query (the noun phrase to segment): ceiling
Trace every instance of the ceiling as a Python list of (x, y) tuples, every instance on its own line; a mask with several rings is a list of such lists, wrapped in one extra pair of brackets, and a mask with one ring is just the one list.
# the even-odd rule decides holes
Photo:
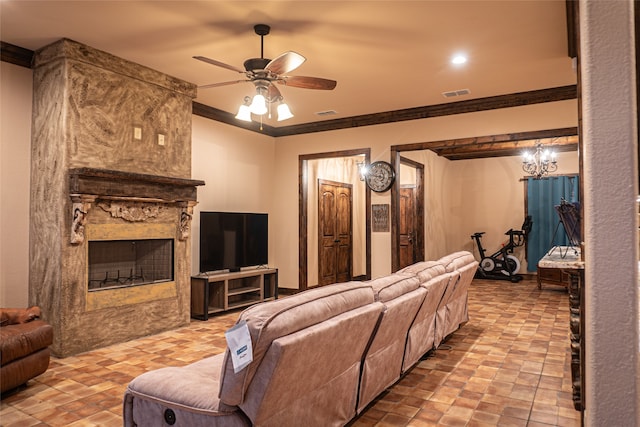
[[(245, 59), (260, 57), (260, 39), (252, 29), (256, 23), (271, 25), (271, 32), (264, 40), (264, 57), (271, 58), (290, 50), (303, 54), (308, 60), (289, 75), (314, 76), (337, 80), (337, 86), (332, 92), (279, 86), (295, 117), (285, 122), (266, 119), (265, 123), (274, 128), (414, 108), (571, 85), (576, 85), (576, 76), (568, 51), (564, 0), (541, 1), (50, 1), (0, 0), (0, 40), (33, 51), (62, 38), (68, 38), (198, 85), (241, 79), (241, 74), (192, 59), (193, 55), (201, 55), (241, 68)], [(198, 90), (197, 103), (235, 114), (243, 98), (254, 91), (250, 83)], [(462, 52), (469, 57), (465, 65), (453, 65), (450, 61), (453, 55)], [(471, 94), (450, 98), (443, 97), (443, 93), (467, 88)], [(334, 115), (317, 115), (327, 111), (335, 111)]]

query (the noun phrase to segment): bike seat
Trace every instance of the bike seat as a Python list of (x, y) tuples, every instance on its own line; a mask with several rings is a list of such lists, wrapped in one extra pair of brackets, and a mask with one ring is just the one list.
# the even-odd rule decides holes
[(478, 232), (474, 233), (471, 237), (473, 238), (474, 237), (480, 237), (484, 234), (486, 233), (484, 232)]

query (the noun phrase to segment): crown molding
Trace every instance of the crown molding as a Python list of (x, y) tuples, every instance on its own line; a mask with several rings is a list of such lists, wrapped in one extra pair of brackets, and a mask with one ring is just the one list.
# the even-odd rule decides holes
[(34, 54), (34, 51), (17, 46), (1, 41), (0, 42), (0, 61), (11, 63), (20, 66), (28, 68), (32, 68), (32, 62)]

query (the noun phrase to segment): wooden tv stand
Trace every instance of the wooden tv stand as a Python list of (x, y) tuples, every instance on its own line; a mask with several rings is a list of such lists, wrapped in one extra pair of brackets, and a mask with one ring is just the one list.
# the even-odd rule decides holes
[(191, 277), (191, 317), (201, 320), (208, 320), (209, 315), (251, 305), (260, 302), (276, 299), (278, 295), (278, 270), (274, 268), (257, 268), (236, 272), (209, 274), (201, 274)]

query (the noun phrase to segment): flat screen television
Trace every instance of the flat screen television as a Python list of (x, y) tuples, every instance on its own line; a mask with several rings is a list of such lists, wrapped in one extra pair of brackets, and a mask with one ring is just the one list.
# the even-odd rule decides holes
[(200, 212), (200, 272), (206, 272), (223, 270), (238, 271), (244, 267), (268, 265), (268, 214), (262, 213), (214, 212)]

